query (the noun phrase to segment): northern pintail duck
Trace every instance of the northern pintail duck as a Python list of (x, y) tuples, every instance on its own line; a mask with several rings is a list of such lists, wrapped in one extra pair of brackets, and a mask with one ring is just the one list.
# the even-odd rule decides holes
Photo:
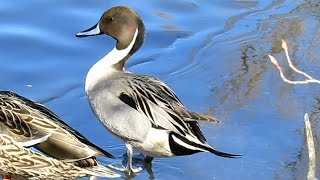
[(54, 180), (61, 180), (74, 179), (87, 176), (95, 176), (110, 177), (116, 175), (112, 172), (104, 169), (96, 168), (82, 168), (77, 166), (71, 162), (66, 162), (52, 158), (46, 156), (40, 153), (36, 152), (24, 147), (24, 145), (29, 145), (24, 143), (18, 142), (8, 135), (4, 134), (0, 134), (0, 179), (2, 175), (3, 179), (12, 179), (16, 180), (23, 179), (30, 179), (35, 180), (39, 179)]
[(96, 25), (86, 30), (76, 34), (77, 37), (82, 37), (99, 35), (104, 34), (111, 36), (116, 40), (116, 45), (114, 49), (92, 66), (87, 75), (85, 85), (85, 89), (92, 108), (98, 118), (105, 126), (111, 132), (125, 142), (127, 149), (128, 159), (128, 163), (125, 170), (129, 172), (135, 172), (132, 168), (132, 148), (137, 149), (146, 154), (149, 161), (156, 157), (167, 157), (188, 155), (200, 152), (210, 152), (216, 155), (230, 158), (239, 157), (239, 155), (225, 153), (217, 150), (208, 144), (196, 120), (218, 121), (215, 118), (189, 111), (182, 103), (171, 89), (163, 82), (155, 78), (150, 76), (134, 74), (129, 72), (124, 69), (124, 63), (143, 45), (145, 34), (145, 27), (143, 21), (137, 13), (128, 7), (118, 6), (107, 10), (102, 16)]
[(111, 154), (91, 142), (78, 132), (69, 126), (64, 122), (54, 113), (41, 104), (9, 91), (0, 91), (0, 134), (5, 134), (13, 138), (16, 142), (25, 144), (23, 146), (33, 146), (45, 154), (58, 160), (71, 163), (79, 167), (84, 167), (88, 169), (101, 169), (102, 172), (108, 172), (103, 176), (112, 177), (119, 177), (119, 175), (115, 173), (108, 168), (104, 167), (98, 163), (96, 156), (103, 156), (111, 158), (115, 158)]

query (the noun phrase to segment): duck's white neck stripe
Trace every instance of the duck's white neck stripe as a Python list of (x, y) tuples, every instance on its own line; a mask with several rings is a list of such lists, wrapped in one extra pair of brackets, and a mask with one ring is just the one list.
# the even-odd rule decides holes
[(125, 49), (119, 50), (115, 47), (105, 56), (95, 64), (92, 66), (87, 75), (86, 79), (85, 88), (86, 92), (88, 92), (97, 82), (98, 84), (100, 79), (101, 81), (108, 73), (108, 69), (113, 65), (124, 59), (128, 54), (131, 50), (133, 46), (135, 43), (138, 33), (138, 28), (137, 28), (130, 44)]
[(104, 61), (106, 61), (103, 64), (104, 67), (109, 67), (117, 63), (126, 57), (132, 48), (136, 40), (137, 35), (138, 33), (138, 29), (136, 29), (134, 36), (131, 42), (127, 48), (120, 50), (119, 51), (116, 47), (100, 60), (99, 62)]

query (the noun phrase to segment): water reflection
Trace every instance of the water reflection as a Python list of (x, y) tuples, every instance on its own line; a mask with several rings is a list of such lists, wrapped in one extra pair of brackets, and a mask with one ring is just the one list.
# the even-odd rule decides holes
[[(155, 179), (156, 179), (154, 173), (152, 169), (152, 163), (145, 163), (144, 159), (145, 157), (144, 155), (140, 153), (141, 154), (136, 154), (134, 155), (132, 161), (133, 159), (133, 166), (137, 167), (141, 167), (142, 168), (142, 172), (146, 172), (148, 175), (148, 179), (152, 180)], [(123, 178), (129, 180), (135, 179), (138, 175), (139, 174), (130, 174), (124, 173), (125, 178), (124, 176)], [(127, 163), (127, 153), (123, 154), (121, 158), (122, 158), (122, 163), (121, 163), (123, 167), (126, 167)]]
[[(212, 94), (210, 102), (216, 102), (210, 107), (210, 112), (226, 118), (231, 114), (241, 110), (252, 113), (255, 113), (255, 117), (259, 117), (265, 120), (264, 122), (257, 120), (253, 120), (253, 123), (271, 123), (270, 120), (256, 113), (264, 114), (263, 111), (249, 109), (252, 108), (261, 108), (271, 112), (275, 108), (278, 115), (292, 121), (292, 119), (302, 122), (304, 112), (310, 111), (310, 101), (315, 93), (314, 89), (304, 89), (304, 87), (296, 87), (283, 83), (276, 71), (270, 63), (266, 55), (269, 53), (283, 53), (281, 46), (281, 38), (289, 39), (290, 43), (290, 55), (295, 59), (294, 63), (300, 67), (310, 66), (306, 69), (318, 68), (319, 61), (315, 62), (315, 59), (320, 59), (312, 52), (319, 47), (319, 43), (313, 40), (319, 38), (319, 21), (311, 16), (309, 11), (306, 15), (306, 9), (310, 8), (319, 10), (319, 4), (307, 2), (305, 2), (288, 13), (273, 15), (264, 20), (260, 21), (256, 29), (249, 34), (255, 34), (255, 36), (246, 36), (245, 38), (237, 36), (228, 36), (224, 37), (226, 40), (213, 47), (224, 46), (240, 56), (227, 57), (224, 61), (232, 62), (229, 69), (225, 70), (219, 84), (212, 88)], [(286, 162), (282, 162), (283, 166), (276, 175), (274, 179), (304, 179), (307, 171), (304, 165), (308, 162), (306, 149), (302, 143), (302, 147)], [(237, 19), (241, 22), (234, 22), (234, 24), (252, 24), (252, 21), (257, 20), (251, 16), (249, 20), (244, 17)], [(288, 68), (285, 68), (286, 73), (290, 79), (298, 79), (302, 78)], [(298, 123), (302, 126), (293, 132), (294, 136), (300, 136), (304, 141), (303, 123)], [(231, 44), (226, 42), (230, 39), (237, 39), (238, 48), (231, 49)], [(257, 100), (264, 101), (262, 108), (260, 105), (254, 107), (250, 106), (251, 102)], [(315, 123), (318, 119), (311, 115), (312, 123), (314, 129), (318, 129), (319, 125)], [(316, 33), (310, 34), (310, 31), (307, 27), (310, 26), (310, 22), (315, 23), (312, 27), (318, 30), (310, 30)], [(283, 60), (284, 67), (286, 67), (285, 56), (276, 54), (279, 59)], [(238, 27), (233, 27), (228, 34), (232, 34)], [(318, 142), (319, 133), (318, 131), (314, 133)], [(239, 60), (234, 63), (231, 58)], [(305, 37), (311, 40), (306, 43)], [(257, 40), (257, 34), (262, 38)], [(291, 132), (288, 138), (293, 135)], [(306, 57), (309, 61), (304, 61)]]

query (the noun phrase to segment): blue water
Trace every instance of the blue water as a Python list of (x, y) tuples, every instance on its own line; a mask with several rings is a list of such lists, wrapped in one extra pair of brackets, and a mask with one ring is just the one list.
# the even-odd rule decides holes
[[(158, 0), (143, 2), (123, 0), (115, 2), (93, 0), (89, 1), (29, 1), (0, 1), (0, 89), (13, 91), (43, 103), (58, 114), (68, 123), (95, 143), (105, 148), (119, 158), (115, 161), (120, 162), (125, 151), (124, 144), (108, 133), (100, 124), (90, 109), (84, 91), (84, 84), (86, 75), (91, 66), (113, 48), (115, 41), (107, 36), (79, 39), (75, 37), (75, 33), (90, 27), (97, 21), (105, 10), (116, 5), (126, 5), (136, 10), (143, 18), (147, 31), (147, 39), (140, 51), (133, 56), (126, 66), (129, 71), (156, 76), (172, 87), (187, 107), (192, 110), (213, 115), (221, 119), (221, 124), (200, 123), (209, 143), (220, 150), (245, 155), (240, 159), (225, 159), (206, 153), (200, 153), (190, 156), (154, 160), (152, 168), (147, 169), (136, 175), (133, 179), (267, 179), (306, 179), (308, 157), (306, 148), (303, 118), (304, 113), (309, 113), (317, 144), (319, 144), (319, 120), (320, 98), (318, 94), (320, 85), (305, 85), (295, 86), (286, 84), (281, 80), (277, 71), (266, 56), (271, 53), (280, 59), (288, 77), (292, 79), (303, 79), (287, 67), (280, 42), (282, 37), (287, 40), (294, 63), (301, 69), (319, 78), (320, 60), (318, 53), (320, 49), (320, 6), (317, 0), (277, 0), (271, 1), (255, 0), (226, 0), (215, 2), (203, 0), (195, 1), (162, 1)], [(316, 168), (319, 176), (320, 169)]]

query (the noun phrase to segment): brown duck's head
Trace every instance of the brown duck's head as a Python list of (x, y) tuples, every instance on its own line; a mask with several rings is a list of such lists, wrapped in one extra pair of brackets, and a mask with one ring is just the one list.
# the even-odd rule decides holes
[[(141, 46), (143, 43), (145, 35), (145, 28), (142, 20), (138, 14), (133, 10), (127, 7), (122, 6), (118, 6), (110, 9), (103, 13), (99, 21), (92, 27), (84, 31), (77, 33), (75, 37), (83, 37), (99, 35), (104, 34), (108, 35), (112, 37), (117, 41), (116, 48), (119, 50), (125, 49), (133, 41), (135, 41), (130, 53), (131, 54), (135, 53)], [(134, 38), (136, 31), (138, 33), (135, 39)]]

